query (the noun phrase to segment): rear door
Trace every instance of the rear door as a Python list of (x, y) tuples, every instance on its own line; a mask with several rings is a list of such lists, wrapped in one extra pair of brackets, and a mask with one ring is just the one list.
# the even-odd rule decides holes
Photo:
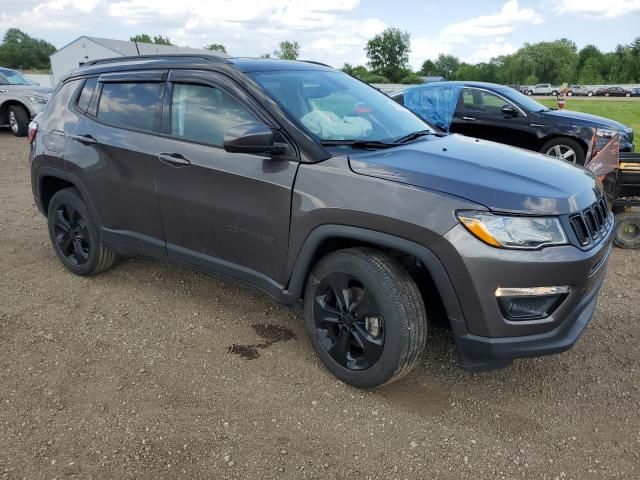
[(257, 122), (277, 127), (274, 121), (236, 84), (225, 76), (211, 72), (189, 71), (172, 71), (170, 75), (163, 115), (164, 135), (156, 144), (158, 194), (169, 257), (218, 271), (259, 284), (272, 282), (267, 278), (283, 283), (287, 252), (292, 188), (298, 165), (298, 158), (273, 158), (269, 156), (226, 152), (222, 145), (225, 131), (234, 126)]
[(70, 171), (80, 178), (88, 190), (102, 226), (102, 233), (105, 239), (148, 250), (159, 255), (165, 255), (163, 232), (157, 200), (154, 174), (157, 161), (155, 154), (156, 136), (161, 124), (161, 111), (167, 71), (141, 71), (135, 72), (104, 74), (96, 79), (87, 80), (87, 88), (94, 84), (93, 91), (81, 92), (76, 108), (81, 111), (86, 108), (74, 130), (67, 160)]
[[(527, 115), (523, 110), (502, 96), (484, 89), (467, 87), (462, 89), (452, 123), (451, 131), (473, 137), (494, 141), (524, 148), (531, 148), (535, 143), (535, 129), (529, 124)], [(509, 106), (517, 113), (517, 117), (502, 112), (503, 106)]]

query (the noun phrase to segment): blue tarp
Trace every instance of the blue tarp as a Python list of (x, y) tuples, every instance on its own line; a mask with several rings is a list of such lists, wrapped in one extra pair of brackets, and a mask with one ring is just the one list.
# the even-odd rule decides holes
[(414, 86), (407, 89), (404, 93), (404, 105), (419, 116), (429, 123), (443, 130), (448, 132), (451, 124), (454, 113), (462, 87), (462, 85), (441, 83), (429, 84)]

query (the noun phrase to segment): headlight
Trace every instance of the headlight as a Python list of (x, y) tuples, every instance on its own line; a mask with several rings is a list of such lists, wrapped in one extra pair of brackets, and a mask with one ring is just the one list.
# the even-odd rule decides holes
[(44, 105), (48, 102), (47, 98), (41, 96), (35, 95), (29, 95), (25, 97), (31, 102), (31, 103)]
[(567, 239), (559, 219), (555, 217), (532, 217), (497, 215), (484, 212), (462, 211), (457, 214), (459, 221), (476, 237), (489, 245), (500, 248), (529, 249), (535, 249), (545, 246), (567, 244)]

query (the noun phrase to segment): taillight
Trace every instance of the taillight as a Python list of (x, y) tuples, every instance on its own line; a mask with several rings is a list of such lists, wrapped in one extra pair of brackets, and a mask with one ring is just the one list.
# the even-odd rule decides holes
[(38, 126), (38, 125), (35, 121), (31, 121), (28, 127), (28, 140), (31, 145), (34, 141), (36, 137)]

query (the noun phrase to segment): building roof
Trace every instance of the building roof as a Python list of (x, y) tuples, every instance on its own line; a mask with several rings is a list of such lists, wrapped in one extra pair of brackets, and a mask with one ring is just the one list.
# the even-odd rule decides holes
[[(105, 38), (90, 36), (82, 36), (78, 38), (83, 38), (100, 45), (108, 49), (121, 56), (150, 55), (175, 54), (179, 53), (184, 54), (201, 54), (205, 53), (209, 54), (214, 53), (221, 57), (228, 57), (228, 55), (218, 52), (212, 52), (208, 50), (186, 47), (182, 47), (171, 45), (161, 45), (149, 43), (135, 42), (127, 40), (122, 40)], [(69, 45), (77, 40), (77, 39), (57, 50), (52, 56), (62, 51)]]

